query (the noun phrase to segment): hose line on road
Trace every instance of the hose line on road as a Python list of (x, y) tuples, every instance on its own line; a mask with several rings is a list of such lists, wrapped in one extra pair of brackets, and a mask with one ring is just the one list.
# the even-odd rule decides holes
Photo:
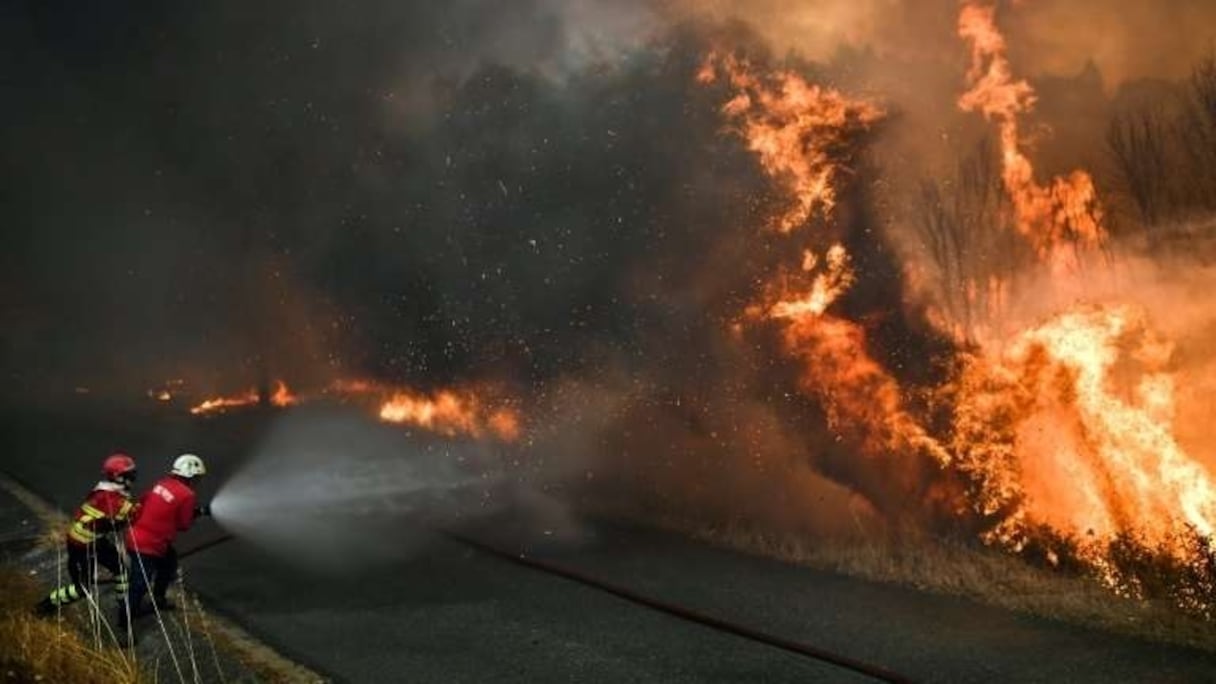
[(683, 606), (644, 595), (627, 588), (604, 581), (563, 565), (505, 550), (461, 533), (445, 529), (440, 531), (447, 538), (481, 552), (524, 567), (554, 575), (602, 591), (627, 601), (729, 634), (834, 665), (880, 681), (901, 684), (913, 682), (911, 678), (890, 670), (808, 644), (760, 631), (743, 625), (707, 615)]
[(179, 559), (183, 559), (201, 552), (231, 540), (234, 538), (232, 534), (224, 534), (216, 538), (200, 544), (179, 553)]
[[(450, 529), (439, 529), (444, 537), (488, 555), (534, 570), (557, 576), (604, 592), (635, 604), (722, 632), (846, 669), (880, 681), (896, 684), (912, 683), (913, 679), (888, 669), (823, 649), (807, 643), (782, 637), (702, 613), (684, 606), (641, 594), (632, 590), (591, 576), (567, 566), (499, 548), (488, 543)], [(185, 558), (231, 540), (233, 535), (224, 535), (183, 552), (180, 557)]]
[[(439, 529), (439, 533), (455, 542), (508, 562), (569, 580), (648, 608), (728, 634), (837, 666), (879, 681), (900, 684), (914, 682), (911, 677), (812, 645), (768, 633), (696, 611), (684, 606), (638, 593), (562, 565), (506, 550), (450, 529)], [(232, 540), (231, 533), (205, 542), (181, 554), (185, 558)]]
[[(178, 554), (179, 560), (184, 559), (211, 548), (234, 539), (234, 536), (230, 534), (225, 534), (216, 538), (190, 548)], [(111, 584), (115, 583), (115, 578), (111, 577), (97, 580), (99, 584)]]

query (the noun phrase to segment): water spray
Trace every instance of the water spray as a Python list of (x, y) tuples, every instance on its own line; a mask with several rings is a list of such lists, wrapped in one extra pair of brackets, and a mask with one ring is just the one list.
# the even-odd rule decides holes
[(426, 530), (492, 511), (503, 499), (498, 493), (503, 480), (489, 446), (469, 441), (447, 440), (411, 435), (396, 427), (369, 422), (361, 416), (329, 409), (305, 409), (284, 415), (257, 449), (222, 485), (211, 503), (212, 518), (229, 533), (275, 553), (322, 569), (335, 570), (370, 562), (400, 559), (428, 535)]

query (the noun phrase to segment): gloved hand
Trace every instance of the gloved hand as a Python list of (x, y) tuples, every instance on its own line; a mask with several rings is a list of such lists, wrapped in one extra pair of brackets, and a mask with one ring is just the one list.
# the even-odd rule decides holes
[(211, 516), (211, 508), (210, 503), (203, 503), (198, 505), (197, 505), (194, 511), (196, 517)]

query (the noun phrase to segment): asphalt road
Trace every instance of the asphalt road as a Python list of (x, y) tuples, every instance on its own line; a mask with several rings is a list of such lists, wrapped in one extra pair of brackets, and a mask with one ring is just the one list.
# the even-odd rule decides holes
[[(357, 682), (573, 682), (866, 681), (855, 673), (647, 609), (580, 584), (522, 567), (438, 536), (416, 542), (398, 561), (325, 575), (282, 561), (239, 539), (188, 558), (187, 583), (224, 612), (288, 656), (341, 680)], [(837, 576), (711, 548), (670, 535), (602, 524), (588, 527), (582, 544), (525, 546), (525, 551), (645, 594), (680, 603), (698, 611), (884, 667), (919, 681), (1216, 681), (1216, 655), (1158, 645), (1022, 616), (970, 602)], [(4, 471), (66, 509), (89, 487), (98, 460), (111, 449), (126, 448), (142, 460), (145, 486), (152, 478), (150, 464), (189, 448), (209, 456), (217, 472), (213, 486), (263, 432), (266, 417), (251, 415), (202, 421), (169, 415), (98, 418), (95, 412), (81, 411), (71, 415), (7, 415), (3, 425)], [(221, 534), (206, 521), (179, 543), (182, 550)], [(520, 544), (518, 539), (486, 526), (471, 531), (501, 545)]]

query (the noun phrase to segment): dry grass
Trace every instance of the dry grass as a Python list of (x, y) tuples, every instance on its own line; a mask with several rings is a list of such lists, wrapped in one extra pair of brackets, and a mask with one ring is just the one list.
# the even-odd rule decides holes
[(980, 602), (1020, 612), (1161, 642), (1183, 645), (1216, 653), (1216, 633), (1211, 622), (1186, 614), (1164, 600), (1149, 601), (1121, 598), (1089, 578), (1040, 568), (1002, 552), (972, 545), (924, 539), (899, 543), (822, 543), (787, 535), (775, 535), (741, 527), (693, 530), (694, 537), (725, 547), (880, 582), (907, 585), (925, 591), (971, 598)]
[(65, 545), (65, 536), (70, 524), (70, 519), (65, 515), (56, 513), (48, 516), (42, 516), (42, 529), (37, 541), (36, 548), (44, 550), (59, 550)]
[(29, 611), (42, 595), (42, 587), (31, 578), (11, 568), (0, 568), (0, 584), (4, 589), (0, 594), (0, 675), (8, 681), (39, 682), (78, 682), (84, 684), (136, 684), (153, 681), (132, 658), (117, 648), (95, 648), (71, 621), (37, 618)]

